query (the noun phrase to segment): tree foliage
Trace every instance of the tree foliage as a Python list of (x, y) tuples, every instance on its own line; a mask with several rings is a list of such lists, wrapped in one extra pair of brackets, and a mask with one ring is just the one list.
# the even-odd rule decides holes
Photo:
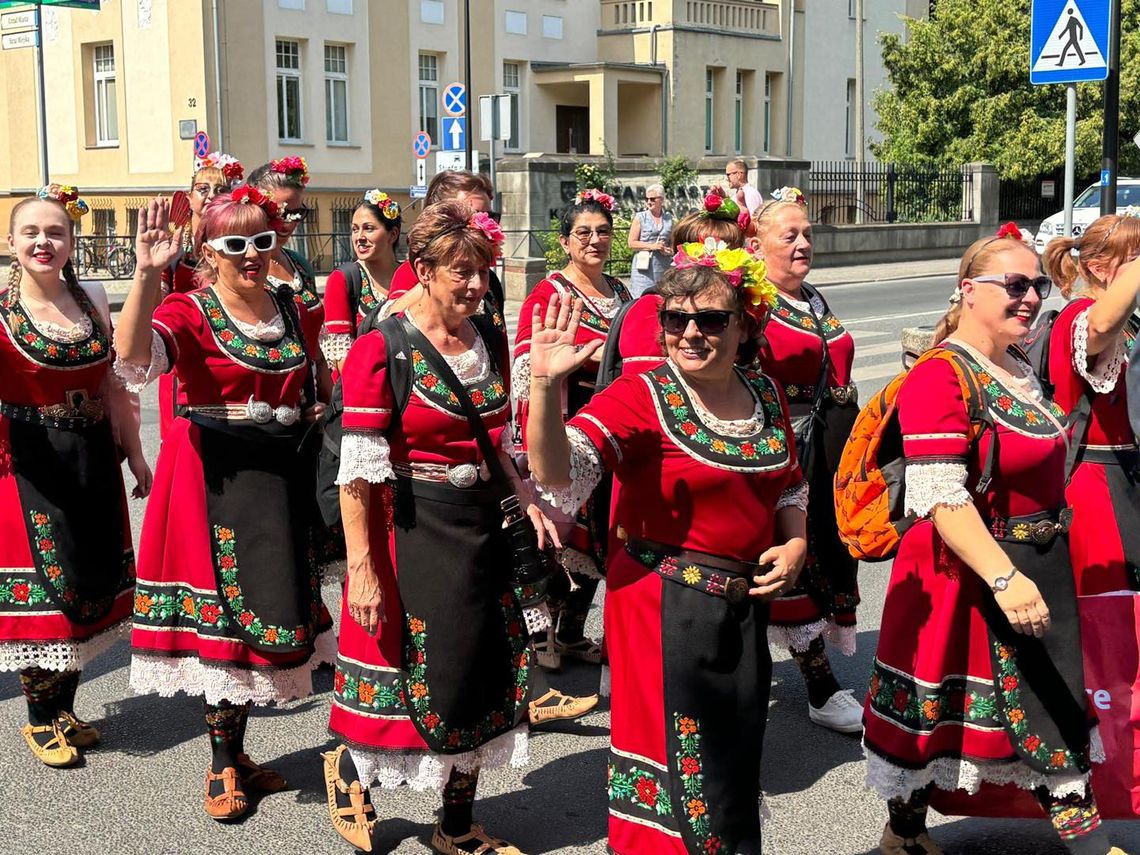
[[(994, 164), (1003, 178), (1026, 179), (1063, 167), (1065, 152), (1065, 85), (1030, 85), (1030, 0), (939, 0), (928, 20), (908, 20), (906, 40), (895, 33), (880, 37), (890, 88), (876, 92), (874, 103), (883, 140), (871, 146), (878, 159), (916, 166), (955, 166), (976, 160)], [(1130, 141), (1140, 125), (1140, 0), (1123, 0), (1120, 99), (1120, 174), (1136, 174), (1140, 168), (1140, 150)], [(1102, 149), (1103, 85), (1078, 84), (1077, 176), (1099, 171)]]

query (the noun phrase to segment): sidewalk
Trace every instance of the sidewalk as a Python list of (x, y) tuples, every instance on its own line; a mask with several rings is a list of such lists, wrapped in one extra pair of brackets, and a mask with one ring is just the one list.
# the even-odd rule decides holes
[[(812, 285), (821, 286), (876, 282), (937, 276), (953, 276), (957, 273), (958, 260), (951, 258), (934, 260), (833, 267), (814, 270), (809, 278)], [(131, 280), (107, 280), (103, 282), (107, 291), (112, 311), (120, 311), (131, 286)], [(317, 289), (323, 293), (327, 275), (317, 276)]]

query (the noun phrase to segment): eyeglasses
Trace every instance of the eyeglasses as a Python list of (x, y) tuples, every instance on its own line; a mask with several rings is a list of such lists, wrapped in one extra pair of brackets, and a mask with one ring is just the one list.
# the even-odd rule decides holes
[(613, 231), (608, 226), (595, 229), (580, 228), (573, 230), (572, 235), (579, 241), (585, 245), (590, 243), (595, 234), (599, 241), (605, 242), (611, 240), (613, 236)]
[(655, 196), (651, 197), (647, 196), (646, 198), (648, 202), (653, 202), (660, 201), (664, 198), (660, 196)]
[(726, 177), (731, 177), (734, 175), (742, 175), (745, 173), (740, 170), (726, 171)]
[(1034, 289), (1041, 300), (1047, 299), (1053, 289), (1053, 281), (1047, 276), (1029, 277), (1019, 273), (1007, 273), (1000, 275), (970, 277), (974, 282), (986, 282), (1002, 286), (1011, 300), (1019, 300), (1025, 297), (1030, 288)]
[(224, 185), (217, 184), (213, 185), (202, 183), (193, 186), (192, 191), (197, 195), (203, 198), (208, 198), (222, 194), (226, 192), (228, 188)]
[(228, 255), (239, 256), (245, 255), (251, 242), (258, 252), (267, 252), (272, 250), (276, 247), (277, 239), (277, 232), (270, 230), (252, 236), (236, 235), (223, 236), (207, 241), (205, 244), (218, 251)]
[(704, 310), (693, 313), (689, 313), (672, 310), (663, 310), (660, 315), (661, 326), (665, 332), (671, 335), (682, 335), (688, 327), (690, 320), (695, 323), (700, 333), (707, 336), (714, 336), (722, 334), (727, 328), (732, 318), (732, 312), (724, 310)]
[(281, 219), (287, 223), (298, 223), (306, 219), (311, 210), (304, 206), (294, 209), (286, 209), (282, 212)]

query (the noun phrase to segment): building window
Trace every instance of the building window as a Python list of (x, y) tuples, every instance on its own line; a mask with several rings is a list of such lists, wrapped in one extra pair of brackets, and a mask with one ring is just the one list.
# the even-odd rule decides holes
[(326, 5), (328, 14), (353, 15), (353, 0), (327, 0)]
[(516, 151), (520, 149), (521, 145), (519, 125), (520, 73), (520, 64), (516, 62), (503, 62), (503, 88), (505, 93), (510, 95), (511, 101), (510, 138), (506, 143), (506, 149)]
[(543, 37), (550, 39), (563, 39), (563, 18), (560, 16), (552, 16), (544, 15), (542, 19), (543, 27)]
[(276, 43), (276, 75), (278, 138), (282, 141), (300, 141), (302, 137), (301, 78), (300, 45), (297, 41), (278, 39)]
[(282, 9), (304, 11), (305, 7), (305, 0), (278, 0), (278, 7)]
[(438, 108), (439, 100), (438, 83), (439, 79), (438, 70), (438, 58), (435, 54), (420, 53), (418, 62), (419, 68), (419, 91), (420, 129), (430, 135), (434, 146), (438, 144), (439, 127), (438, 122)]
[(339, 266), (353, 260), (354, 254), (351, 245), (351, 224), (354, 208), (350, 207), (334, 207), (331, 212), (333, 236), (333, 266)]
[(734, 151), (739, 155), (743, 150), (744, 124), (744, 88), (745, 74), (741, 71), (737, 71), (736, 75), (734, 117)]
[(98, 235), (114, 235), (116, 232), (115, 210), (111, 209), (95, 209), (93, 212), (93, 234)]
[(770, 154), (771, 148), (771, 124), (772, 94), (773, 82), (771, 73), (765, 73), (764, 78), (763, 113), (763, 151)]
[(326, 113), (326, 140), (331, 143), (349, 143), (348, 100), (348, 79), (347, 46), (326, 44), (324, 50)]
[(420, 5), (420, 15), (422, 23), (442, 25), (445, 20), (445, 8), (442, 0), (421, 0)]
[(705, 90), (705, 153), (712, 153), (714, 144), (714, 70), (706, 67)]
[(855, 153), (855, 79), (848, 79), (846, 90), (846, 121), (845, 144), (845, 153), (847, 157), (854, 157)]
[(507, 34), (527, 35), (527, 16), (526, 12), (507, 10), (505, 14), (505, 29)]
[(116, 80), (116, 69), (113, 44), (95, 45), (93, 54), (94, 70), (94, 92), (96, 139), (97, 145), (118, 145), (117, 85)]

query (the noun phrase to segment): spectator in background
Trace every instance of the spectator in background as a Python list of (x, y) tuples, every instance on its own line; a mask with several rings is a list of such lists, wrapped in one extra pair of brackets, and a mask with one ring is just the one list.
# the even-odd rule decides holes
[(629, 248), (635, 252), (633, 259), (629, 282), (630, 294), (635, 298), (655, 286), (669, 265), (672, 251), (672, 214), (664, 210), (665, 192), (662, 184), (654, 184), (646, 189), (647, 210), (638, 212), (631, 223), (628, 242)]
[(725, 168), (725, 174), (732, 192), (731, 196), (740, 206), (751, 214), (754, 214), (764, 201), (761, 193), (748, 182), (747, 164), (741, 159), (736, 159), (728, 162)]

